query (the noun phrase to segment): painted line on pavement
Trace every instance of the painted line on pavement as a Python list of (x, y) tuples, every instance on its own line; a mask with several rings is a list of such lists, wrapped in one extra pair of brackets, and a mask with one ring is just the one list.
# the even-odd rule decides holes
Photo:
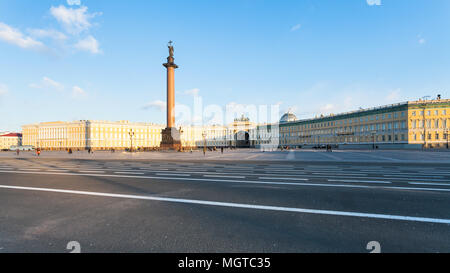
[(426, 183), (414, 182), (410, 182), (407, 184), (418, 185), (429, 185), (444, 186), (450, 186), (450, 183)]
[(108, 193), (68, 190), (45, 188), (25, 187), (0, 185), (0, 188), (6, 189), (19, 190), (35, 191), (59, 193), (94, 196), (144, 200), (188, 204), (236, 208), (262, 210), (288, 212), (334, 216), (343, 216), (375, 219), (392, 220), (406, 221), (432, 223), (446, 224), (450, 224), (450, 219), (406, 216), (386, 214), (363, 213), (359, 212), (338, 211), (300, 208), (262, 205), (258, 205), (239, 203), (222, 202), (190, 199), (184, 199), (164, 197), (133, 195)]
[(75, 176), (107, 177), (118, 178), (143, 179), (166, 180), (209, 182), (236, 183), (259, 184), (282, 185), (305, 186), (328, 187), (362, 188), (369, 189), (394, 189), (398, 190), (437, 191), (450, 192), (450, 189), (435, 188), (409, 187), (397, 187), (391, 186), (387, 187), (379, 186), (354, 185), (334, 184), (301, 183), (279, 182), (273, 182), (242, 180), (209, 179), (193, 178), (170, 177), (158, 176), (142, 176), (120, 175), (105, 174), (85, 173), (62, 173), (36, 172), (14, 171), (1, 171), (0, 169), (0, 173), (34, 174), (41, 175), (52, 175)]
[(154, 175), (163, 176), (178, 176), (187, 177), (192, 175), (189, 174), (179, 174), (171, 173), (173, 174), (169, 173), (157, 173)]
[(205, 177), (221, 178), (236, 178), (243, 179), (247, 177), (243, 176), (230, 176), (214, 175), (202, 175)]
[(392, 182), (386, 181), (377, 181), (357, 180), (346, 180), (332, 179), (328, 179), (328, 181), (333, 182), (339, 182), (356, 183), (370, 183), (387, 184), (392, 184)]
[(310, 179), (304, 178), (292, 178), (286, 177), (288, 178), (284, 177), (258, 177), (258, 179), (276, 180), (296, 180), (307, 181)]
[(115, 172), (113, 173), (120, 174), (130, 174), (141, 175), (145, 173), (140, 172), (132, 172), (118, 171), (120, 172)]

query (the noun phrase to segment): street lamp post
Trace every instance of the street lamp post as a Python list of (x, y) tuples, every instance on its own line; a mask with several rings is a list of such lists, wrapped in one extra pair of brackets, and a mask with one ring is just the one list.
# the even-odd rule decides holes
[(449, 130), (447, 127), (445, 130), (446, 141), (447, 143), (446, 144), (446, 148), (449, 149)]
[(425, 114), (426, 104), (421, 104), (423, 105), (420, 105), (421, 110), (422, 108), (422, 112), (423, 120), (422, 118), (423, 126), (423, 135), (424, 141), (423, 148), (426, 148), (426, 143), (427, 145), (426, 140), (427, 139), (426, 132), (426, 118)]
[(135, 131), (134, 133), (132, 129), (129, 131), (130, 141), (131, 141), (130, 152), (134, 151), (132, 150), (133, 148), (133, 136), (135, 135)]
[(202, 133), (203, 139), (203, 143), (204, 141), (203, 146), (203, 151), (205, 157), (206, 154), (206, 135), (207, 135), (205, 131)]
[(373, 143), (373, 147), (372, 147), (374, 151), (375, 149), (375, 138), (376, 132), (373, 131), (372, 133)]
[[(179, 127), (180, 137), (180, 142), (182, 138), (181, 137), (183, 135), (184, 131), (181, 126)], [(179, 151), (182, 151), (184, 149), (182, 148), (183, 146), (182, 144)]]

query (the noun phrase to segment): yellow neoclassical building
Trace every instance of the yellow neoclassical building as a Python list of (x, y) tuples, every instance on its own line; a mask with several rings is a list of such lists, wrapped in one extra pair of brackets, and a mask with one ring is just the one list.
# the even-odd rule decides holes
[[(310, 119), (282, 121), (279, 123), (280, 139), (280, 145), (290, 147), (314, 147), (326, 145), (336, 145), (340, 148), (391, 148), (396, 149), (409, 148), (413, 149), (424, 148), (448, 148), (450, 124), (450, 100), (437, 98), (433, 100), (423, 100), (413, 101), (360, 110)], [(253, 141), (257, 144), (258, 140)]]
[(196, 126), (190, 127), (197, 132), (193, 135), (186, 135), (185, 138), (192, 140), (196, 147), (201, 147), (205, 146), (210, 147), (236, 147), (247, 148), (251, 147), (251, 133), (256, 128), (256, 124), (252, 122), (246, 117), (242, 115), (240, 118), (235, 118), (234, 121), (226, 125), (212, 125)]
[[(89, 149), (98, 150), (121, 150), (133, 148), (133, 149), (146, 150), (160, 147), (161, 139), (161, 133), (165, 126), (151, 123), (135, 123), (127, 121), (110, 121), (81, 120), (77, 121), (65, 122), (61, 121), (36, 123), (22, 126), (23, 140), (23, 145), (27, 145), (46, 150), (64, 150), (68, 149), (81, 150)], [(220, 125), (190, 126), (179, 126), (182, 147), (187, 149), (206, 146), (211, 147), (223, 147), (249, 145), (249, 131), (256, 126), (247, 119), (237, 119), (227, 126)]]
[(31, 145), (37, 148), (49, 150), (56, 150), (73, 149), (80, 150), (85, 149), (104, 150), (115, 149), (119, 150), (128, 148), (139, 149), (159, 147), (161, 140), (161, 131), (165, 126), (149, 123), (134, 123), (127, 121), (119, 121), (115, 122), (111, 121), (81, 120), (80, 121), (64, 122), (60, 121), (54, 122), (45, 122), (27, 125), (22, 126), (23, 140), (23, 145)]
[(0, 151), (3, 150), (8, 150), (12, 147), (18, 147), (22, 145), (22, 135), (19, 133), (1, 133), (0, 136)]
[[(342, 148), (401, 149), (448, 148), (450, 139), (449, 135), (450, 127), (450, 100), (446, 99), (412, 101), (308, 119), (298, 120), (292, 113), (288, 113), (283, 116), (279, 123), (258, 125), (251, 122), (248, 118), (242, 117), (227, 125), (179, 126), (182, 148), (213, 147), (280, 147), (322, 147), (326, 145)], [(130, 148), (144, 150), (159, 148), (161, 141), (161, 133), (165, 126), (151, 123), (135, 123), (127, 121), (106, 121), (83, 120), (70, 122), (46, 122), (23, 126), (22, 144), (38, 148), (51, 150), (78, 149), (108, 150), (112, 149), (121, 150)]]

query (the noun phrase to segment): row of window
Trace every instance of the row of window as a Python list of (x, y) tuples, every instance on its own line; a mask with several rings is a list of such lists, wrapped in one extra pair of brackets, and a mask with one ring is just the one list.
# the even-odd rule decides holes
[(360, 133), (366, 132), (383, 131), (395, 129), (407, 129), (406, 120), (401, 122), (387, 123), (381, 123), (368, 125), (356, 126), (351, 126), (342, 128), (330, 129), (321, 130), (307, 131), (297, 131), (291, 130), (287, 133), (282, 133), (282, 136), (298, 136), (306, 134), (312, 134), (317, 135), (330, 134), (349, 133), (354, 132), (352, 133), (362, 132)]
[(403, 141), (407, 141), (407, 136), (404, 134), (396, 134), (392, 135), (391, 134), (387, 135), (382, 135), (369, 137), (347, 136), (342, 136), (337, 138), (321, 137), (314, 137), (294, 140), (282, 139), (281, 144), (299, 144), (304, 143), (309, 144), (313, 143), (315, 144), (338, 143), (363, 143), (382, 142)]
[(435, 128), (447, 128), (447, 125), (448, 123), (446, 119), (442, 119), (442, 120), (437, 119), (435, 120), (425, 120), (427, 121), (421, 120), (415, 120), (411, 121), (411, 128), (414, 129), (419, 128), (423, 128), (425, 123), (426, 127), (427, 128), (432, 128), (432, 124), (434, 127)]
[[(403, 112), (399, 112), (383, 114), (367, 116), (358, 118), (341, 120), (339, 121), (331, 121), (327, 122), (313, 123), (295, 126), (299, 129), (313, 129), (326, 127), (341, 126), (345, 126), (347, 125), (366, 122), (373, 121), (383, 120), (395, 118), (396, 119), (400, 117), (405, 117), (407, 113)], [(291, 130), (293, 126), (289, 126), (291, 127), (281, 127), (281, 132)]]
[[(427, 140), (433, 140), (433, 134), (434, 136), (434, 140), (449, 140), (449, 134), (445, 133), (444, 134), (436, 133), (428, 133), (427, 136)], [(425, 135), (423, 134), (417, 135), (419, 134), (414, 134), (413, 137), (414, 141), (415, 141), (419, 140), (419, 136), (421, 141), (425, 140)]]
[[(440, 114), (440, 110), (428, 110), (427, 109), (426, 114), (429, 116), (433, 115), (431, 114), (438, 115)], [(424, 112), (424, 110), (419, 110), (421, 111), (412, 111), (411, 114), (412, 116), (416, 116), (416, 114), (421, 115), (419, 116), (423, 116)], [(442, 115), (447, 115), (447, 111), (444, 109), (445, 110), (441, 110)]]

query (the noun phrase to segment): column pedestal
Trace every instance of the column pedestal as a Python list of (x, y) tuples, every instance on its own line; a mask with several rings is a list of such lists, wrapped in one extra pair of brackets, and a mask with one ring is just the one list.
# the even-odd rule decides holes
[(162, 130), (162, 140), (160, 144), (160, 148), (164, 150), (180, 150), (181, 148), (180, 133), (178, 129), (171, 127), (173, 128), (166, 128)]

